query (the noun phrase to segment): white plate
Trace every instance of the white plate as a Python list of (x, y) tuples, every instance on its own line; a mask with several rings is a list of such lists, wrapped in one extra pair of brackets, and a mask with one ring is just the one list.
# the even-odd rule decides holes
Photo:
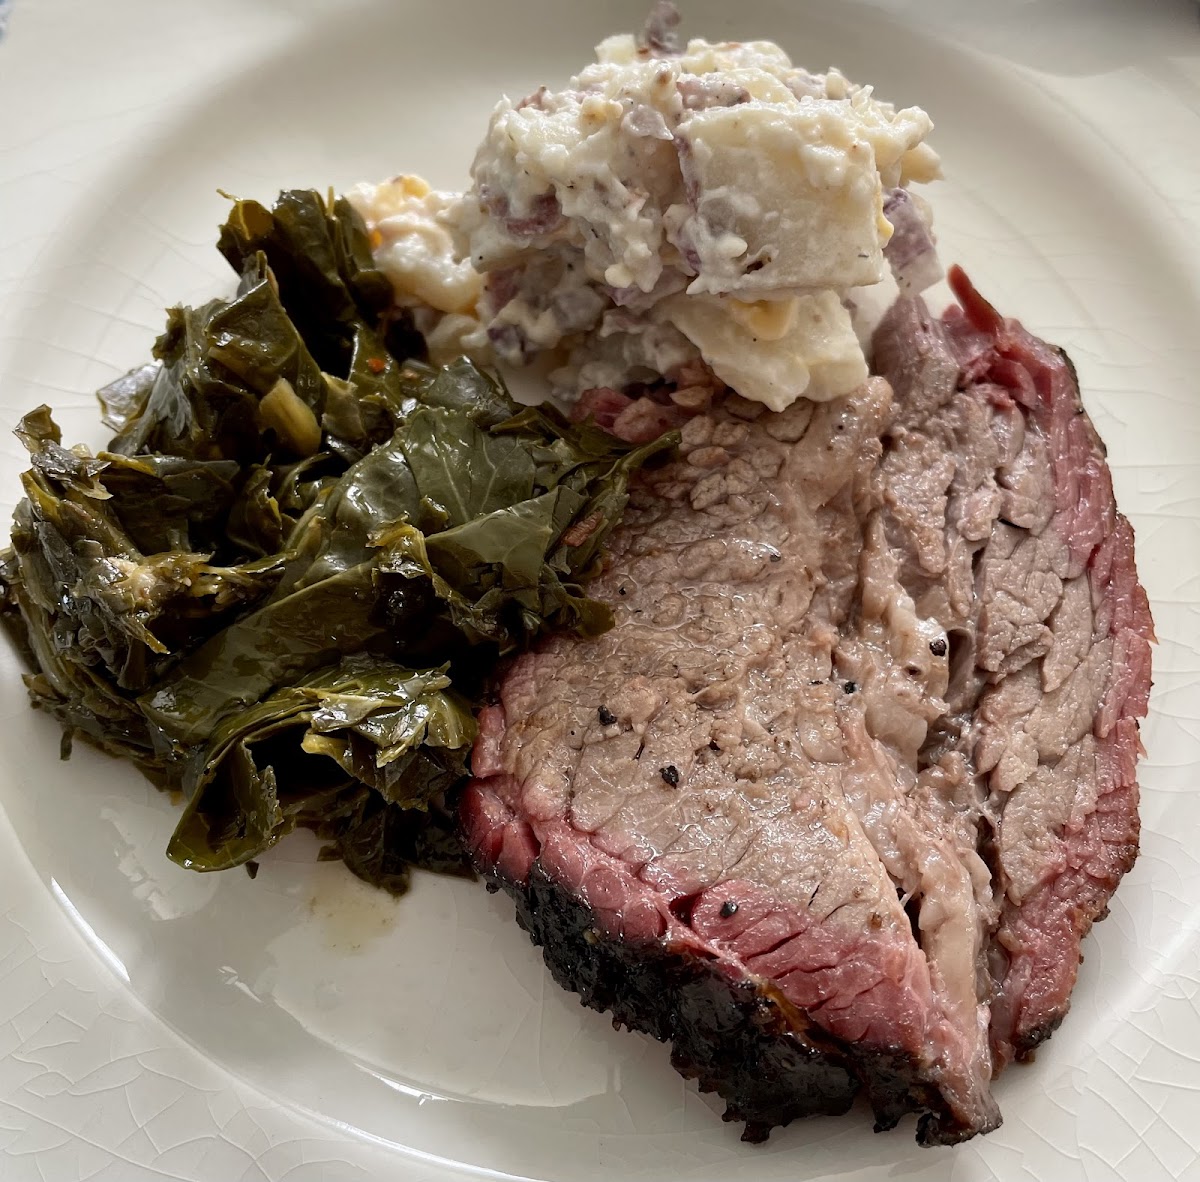
[[(426, 878), (399, 904), (359, 884), (296, 837), (264, 861), (260, 876), (192, 877), (162, 855), (174, 809), (128, 770), (83, 749), (62, 765), (54, 726), (28, 710), (10, 654), (0, 656), (0, 803), (0, 1176), (7, 1182), (336, 1182), (508, 1175), (579, 1182), (601, 1179), (955, 1178), (1147, 1179), (1200, 1177), (1200, 1013), (1200, 864), (1194, 851), (1200, 828), (1200, 399), (1200, 30), (1191, 1), (829, 4), (695, 2), (684, 7), (693, 34), (774, 38), (814, 68), (834, 62), (891, 98), (929, 108), (949, 175), (933, 196), (946, 257), (964, 262), (988, 297), (1073, 354), (1094, 419), (1109, 444), (1120, 504), (1133, 521), (1160, 637), (1144, 768), (1144, 853), (1092, 938), (1069, 1020), (1031, 1067), (1012, 1069), (998, 1086), (1005, 1127), (954, 1151), (919, 1151), (905, 1130), (874, 1138), (864, 1117), (799, 1123), (754, 1149), (670, 1069), (662, 1046), (612, 1029), (550, 983), (506, 903), (469, 884)], [(43, 0), (16, 4), (0, 54), (0, 420), (5, 428), (40, 400), (51, 403), (69, 438), (101, 441), (90, 391), (144, 357), (166, 303), (201, 299), (229, 283), (211, 242), (225, 205), (216, 188), (269, 199), (280, 185), (343, 185), (405, 169), (459, 187), (494, 98), (565, 78), (602, 34), (637, 24), (642, 3), (570, 5), (557, 0), (422, 3), (243, 0), (172, 6), (150, 0)], [(8, 518), (21, 453), (5, 434), (0, 509)]]

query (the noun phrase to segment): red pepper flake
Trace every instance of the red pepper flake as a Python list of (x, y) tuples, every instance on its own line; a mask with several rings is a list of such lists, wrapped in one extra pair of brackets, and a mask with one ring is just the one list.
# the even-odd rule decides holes
[(382, 373), (386, 367), (386, 362), (382, 358), (372, 357), (367, 360), (367, 365), (371, 372), (378, 374)]

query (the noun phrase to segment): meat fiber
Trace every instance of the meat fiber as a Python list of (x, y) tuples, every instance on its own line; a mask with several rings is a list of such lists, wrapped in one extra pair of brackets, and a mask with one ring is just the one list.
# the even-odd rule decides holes
[(934, 319), (919, 298), (900, 298), (876, 331), (874, 377), (848, 398), (772, 413), (730, 394), (684, 417), (678, 459), (642, 475), (595, 592), (616, 605), (616, 628), (591, 642), (555, 638), (511, 664), (485, 712), (460, 813), (478, 868), (509, 894), (557, 980), (618, 1022), (672, 1042), (675, 1067), (721, 1095), (751, 1140), (801, 1114), (843, 1112), (863, 1089), (882, 1129), (915, 1111), (923, 1143), (954, 1143), (1000, 1124), (990, 1081), (1009, 1059), (1025, 1055), (1063, 1020), (1080, 959), (1080, 942), (1137, 854), (1137, 734), (1150, 686), (1150, 613), (1134, 567), (1132, 529), (1116, 510), (1103, 448), (1082, 407), (1066, 356), (995, 313), (956, 270), (951, 277), (960, 305)]

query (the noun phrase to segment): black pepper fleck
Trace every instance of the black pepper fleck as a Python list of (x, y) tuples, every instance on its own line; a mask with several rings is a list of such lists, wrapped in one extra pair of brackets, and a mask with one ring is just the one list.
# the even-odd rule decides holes
[(599, 723), (603, 726), (610, 726), (616, 722), (616, 717), (605, 705), (601, 705), (598, 710), (598, 717)]
[(727, 900), (722, 905), (719, 913), (721, 918), (726, 919), (730, 918), (738, 912), (738, 904), (732, 901)]
[(253, 880), (257, 877), (260, 865), (256, 860), (250, 860), (245, 863), (246, 871), (250, 879)]
[(945, 656), (948, 650), (947, 641), (942, 638), (938, 638), (930, 642), (929, 648), (932, 654), (939, 657)]
[(858, 688), (857, 683), (851, 680), (844, 683), (844, 691), (848, 694), (852, 694), (856, 692)]
[(660, 774), (664, 782), (669, 786), (673, 788), (678, 786), (680, 782), (680, 774), (677, 768), (673, 765), (668, 765), (660, 769)]

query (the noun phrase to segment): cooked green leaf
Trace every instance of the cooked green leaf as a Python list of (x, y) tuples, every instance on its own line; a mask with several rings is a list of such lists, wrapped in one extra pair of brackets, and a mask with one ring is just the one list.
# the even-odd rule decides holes
[(224, 717), (252, 705), (273, 689), (330, 662), (342, 654), (362, 651), (385, 636), (385, 622), (376, 610), (378, 597), (374, 562), (365, 562), (299, 589), (237, 619), (193, 651), (138, 699), (146, 717), (174, 742), (185, 748), (207, 740)]
[(583, 587), (626, 503), (629, 476), (673, 439), (633, 448), (547, 408), (518, 408), (499, 381), (464, 359), (437, 369), (414, 355), (423, 349), (370, 253), (364, 225), (346, 201), (293, 190), (271, 206), (236, 201), (218, 244), (240, 277), (235, 295), (197, 308), (171, 308), (152, 361), (99, 391), (104, 420), (116, 434), (105, 452), (66, 447), (47, 407), (27, 414), (16, 431), (31, 455), (8, 551), (0, 553), (0, 613), (33, 671), (26, 680), (33, 701), (102, 749), (137, 762), (157, 783), (186, 789), (189, 799), (169, 854), (195, 869), (217, 869), (251, 860), (297, 824), (315, 828), (356, 874), (402, 890), (412, 863), (465, 872), (445, 799), (462, 777), (475, 726), (472, 713), (498, 655), (516, 650), (544, 631), (565, 628), (592, 637), (611, 625), (611, 612)]
[(311, 190), (284, 191), (270, 210), (255, 201), (236, 201), (218, 241), (218, 249), (239, 273), (258, 252), (270, 266), (285, 311), (325, 370), (343, 377), (347, 372), (355, 330), (360, 321), (371, 321), (383, 314), (393, 302), (391, 284), (374, 265), (362, 220), (343, 197), (330, 202)]
[(464, 591), (479, 583), (483, 567), (501, 585), (513, 591), (537, 587), (543, 564), (555, 540), (582, 503), (582, 498), (567, 489), (560, 487), (539, 496), (501, 507), (427, 538), (426, 544), (431, 564), (452, 585)]
[(459, 526), (533, 495), (535, 467), (520, 437), (489, 434), (477, 426), (470, 417), (458, 411), (422, 408), (413, 413), (400, 434), (400, 443), (420, 495), (426, 504), (422, 523), (430, 533), (429, 523), (436, 520), (438, 529)]
[(111, 676), (114, 691), (142, 689), (162, 668), (161, 660), (178, 644), (195, 645), (220, 628), (230, 613), (266, 596), (282, 576), (283, 564), (274, 558), (223, 567), (210, 564), (209, 555), (190, 550), (181, 524), (178, 548), (145, 555), (126, 530), (120, 512), (148, 529), (154, 506), (140, 504), (147, 483), (162, 479), (154, 472), (155, 461), (166, 475), (179, 478), (178, 496), (194, 495), (197, 521), (222, 510), (227, 469), (180, 467), (168, 456), (143, 464), (95, 459), (61, 448), (53, 421), (40, 410), (23, 419), (19, 434), (31, 451), (33, 468), (22, 477), (27, 498), (16, 508), (12, 537), (22, 602), (37, 606), (55, 647), (74, 653), (74, 660)]
[(101, 421), (107, 428), (115, 433), (123, 432), (130, 422), (141, 415), (162, 366), (158, 361), (152, 361), (129, 371), (116, 380), (97, 391), (97, 398), (101, 405)]
[(457, 411), (468, 416), (481, 427), (490, 429), (512, 418), (519, 409), (498, 381), (465, 358), (439, 368), (411, 361), (402, 368), (400, 376), (403, 387), (415, 401), (425, 406)]
[(207, 461), (155, 455), (128, 456), (103, 452), (97, 457), (104, 465), (99, 481), (111, 498), (109, 507), (140, 552), (148, 554), (176, 550), (193, 551), (204, 550), (215, 551), (223, 542), (226, 517), (236, 497), (242, 469), (233, 461)]
[(278, 552), (283, 548), (285, 520), (278, 500), (273, 491), (275, 472), (264, 464), (254, 464), (245, 475), (239, 492), (230, 508), (226, 522), (226, 538), (239, 550), (252, 555), (265, 555)]
[(420, 495), (406, 457), (403, 437), (397, 434), (387, 444), (377, 447), (352, 466), (329, 491), (303, 531), (296, 539), (296, 549), (302, 563), (306, 556), (309, 562), (297, 570), (298, 586), (309, 585), (372, 559), (375, 549), (373, 536), (395, 523), (417, 515)]
[(408, 888), (413, 867), (461, 877), (473, 877), (469, 860), (463, 849), (452, 817), (437, 809), (405, 809), (398, 805), (386, 803), (377, 793), (363, 793), (355, 799), (351, 808), (342, 810), (318, 828), (318, 833), (332, 842), (328, 849), (332, 856), (341, 859), (352, 872), (366, 881), (398, 895)]
[(364, 785), (386, 802), (407, 809), (426, 807), (431, 797), (451, 786), (465, 772), (465, 755), (476, 733), (469, 704), (450, 692), (446, 669), (409, 670), (388, 662), (355, 656), (278, 691), (221, 724), (188, 769), (185, 785), (191, 796), (168, 848), (170, 858), (196, 871), (227, 869), (255, 857), (298, 824), (320, 824), (342, 807), (358, 810), (357, 798)]

